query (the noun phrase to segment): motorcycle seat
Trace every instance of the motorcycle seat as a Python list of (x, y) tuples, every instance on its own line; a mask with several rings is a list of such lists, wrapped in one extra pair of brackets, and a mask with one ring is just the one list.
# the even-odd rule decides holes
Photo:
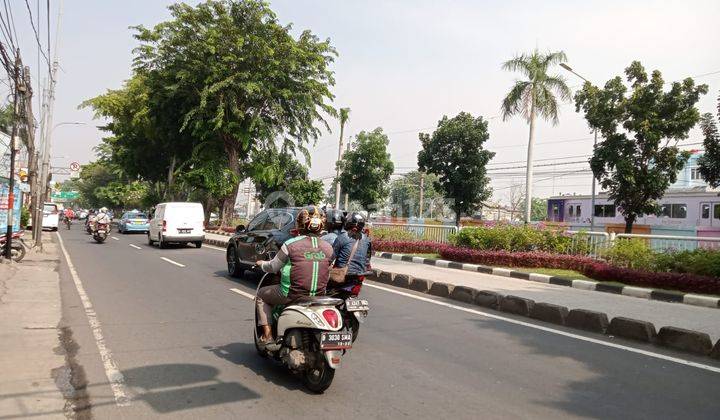
[(342, 299), (335, 298), (327, 296), (303, 296), (294, 300), (291, 304), (295, 305), (304, 306), (335, 306), (339, 305), (343, 303)]

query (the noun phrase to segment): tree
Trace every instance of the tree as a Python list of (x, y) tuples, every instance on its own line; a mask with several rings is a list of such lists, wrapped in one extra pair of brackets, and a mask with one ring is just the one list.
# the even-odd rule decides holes
[(527, 155), (526, 180), (525, 221), (529, 222), (531, 218), (532, 177), (533, 152), (535, 121), (537, 115), (546, 120), (551, 120), (554, 125), (558, 123), (559, 106), (556, 94), (563, 100), (571, 99), (571, 92), (562, 76), (548, 73), (551, 67), (568, 59), (563, 51), (556, 52), (540, 53), (537, 49), (528, 55), (524, 54), (516, 57), (504, 63), (502, 67), (504, 70), (520, 72), (524, 76), (525, 80), (516, 80), (510, 91), (504, 99), (501, 107), (504, 121), (518, 113), (529, 123), (529, 135)]
[(625, 233), (631, 233), (633, 224), (637, 218), (644, 214), (656, 214), (658, 210), (656, 200), (661, 198), (669, 186), (676, 181), (677, 173), (688, 160), (690, 153), (679, 151), (677, 141), (687, 138), (688, 132), (698, 121), (700, 117), (696, 105), (701, 94), (707, 93), (707, 85), (696, 86), (692, 78), (688, 78), (680, 82), (673, 82), (669, 91), (664, 91), (664, 82), (660, 72), (656, 70), (649, 76), (639, 61), (635, 61), (625, 70), (626, 78), (630, 86), (630, 93), (619, 75), (608, 81), (602, 89), (594, 86), (587, 82), (575, 96), (577, 112), (583, 111), (589, 126), (600, 131), (604, 140), (595, 149), (589, 164), (594, 174), (615, 204), (622, 212), (625, 219)]
[[(412, 171), (392, 181), (390, 185), (390, 202), (394, 210), (395, 215), (401, 217), (425, 217), (419, 213), (421, 172), (417, 171)], [(423, 195), (424, 209), (423, 213), (427, 213), (437, 209), (442, 206), (443, 202), (437, 202), (437, 199), (442, 199), (442, 195), (435, 189), (434, 185), (438, 182), (438, 177), (434, 174), (426, 174), (423, 184), (424, 188)]]
[(253, 174), (253, 178), (259, 200), (263, 203), (273, 193), (280, 191), (287, 191), (291, 183), (298, 180), (308, 180), (308, 168), (299, 161), (290, 153), (284, 152), (277, 153), (276, 151), (269, 150), (264, 152), (260, 152), (253, 156), (250, 163), (251, 167), (246, 171)]
[[(334, 85), (333, 74), (329, 67), (337, 53), (328, 41), (321, 41), (309, 31), (304, 31), (296, 38), (291, 35), (291, 25), (281, 25), (264, 0), (208, 0), (194, 7), (181, 3), (169, 6), (173, 18), (150, 29), (138, 26), (136, 37), (141, 43), (135, 50), (135, 71), (148, 79), (152, 92), (151, 107), (158, 118), (165, 112), (178, 115), (181, 123), (179, 130), (202, 142), (216, 143), (223, 148), (227, 167), (238, 180), (244, 178), (240, 170), (252, 152), (278, 140), (293, 153), (297, 150), (307, 155), (306, 145), (317, 138), (321, 132), (316, 122), (329, 129), (323, 115), (335, 116), (336, 111), (325, 102), (334, 99), (329, 87)], [(239, 183), (222, 198), (222, 224), (227, 225), (231, 220)]]
[[(533, 197), (531, 205), (531, 221), (542, 221), (547, 219), (547, 199), (537, 198), (539, 197)], [(524, 198), (521, 203), (523, 207), (525, 206)]]
[[(340, 123), (340, 134), (338, 154), (338, 159), (336, 162), (336, 178), (340, 178), (340, 167), (339, 163), (342, 158), (343, 150), (343, 143), (344, 127), (347, 122), (349, 118), (350, 108), (339, 108), (338, 118)], [(340, 196), (341, 192), (339, 183), (335, 183), (335, 208), (338, 209), (340, 208)]]
[(443, 192), (444, 196), (452, 200), (451, 207), (455, 213), (456, 225), (459, 226), (461, 214), (470, 214), (480, 207), (481, 203), (491, 196), (492, 190), (489, 186), (489, 179), (486, 175), (486, 166), (495, 154), (484, 149), (483, 145), (488, 139), (487, 122), (480, 116), (476, 118), (465, 111), (450, 119), (445, 115), (438, 123), (437, 128), (432, 135), (420, 133), (419, 137), (423, 148), (418, 155), (418, 165), (421, 171), (437, 175), (438, 179), (434, 184), (435, 188)]
[(389, 191), (387, 184), (394, 169), (394, 166), (387, 151), (389, 140), (380, 127), (370, 132), (361, 131), (357, 136), (352, 150), (346, 151), (339, 163), (340, 171), (340, 184), (342, 188), (349, 196), (350, 200), (357, 201), (368, 212), (375, 209), (387, 196)]
[(320, 203), (324, 197), (324, 186), (321, 180), (316, 180), (296, 179), (289, 184), (287, 191), (294, 201), (295, 206), (303, 206)]
[[(720, 133), (713, 117), (711, 113), (706, 113), (701, 116), (700, 124), (704, 138), (703, 142), (705, 151), (698, 161), (699, 166), (699, 170), (703, 178), (708, 184), (714, 188), (720, 187)], [(720, 119), (720, 97), (718, 97), (718, 116)]]

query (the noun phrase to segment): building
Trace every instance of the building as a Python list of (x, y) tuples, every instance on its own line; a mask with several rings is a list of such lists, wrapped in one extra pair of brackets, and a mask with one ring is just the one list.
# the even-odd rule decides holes
[[(685, 166), (678, 174), (678, 179), (668, 190), (663, 198), (659, 200), (661, 211), (659, 215), (644, 215), (636, 220), (633, 229), (633, 233), (646, 233), (662, 235), (697, 236), (720, 236), (720, 191), (711, 188), (699, 175), (697, 161), (702, 153), (696, 151)], [(592, 196), (588, 195), (567, 195), (555, 196), (548, 199), (548, 220), (565, 224), (571, 229), (576, 230), (585, 229), (589, 230), (591, 214), (595, 214), (595, 231), (623, 231), (625, 223), (621, 210), (608, 200), (607, 193), (602, 192), (596, 195), (595, 208), (591, 209)]]

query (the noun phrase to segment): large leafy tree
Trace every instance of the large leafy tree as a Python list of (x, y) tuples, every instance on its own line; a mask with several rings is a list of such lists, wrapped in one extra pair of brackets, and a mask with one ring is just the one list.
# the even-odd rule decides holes
[[(281, 24), (265, 2), (258, 0), (208, 0), (194, 7), (183, 3), (169, 6), (172, 18), (151, 28), (137, 27), (136, 38), (142, 43), (135, 51), (135, 70), (148, 78), (153, 94), (151, 107), (161, 112), (176, 113), (181, 119), (180, 132), (187, 133), (202, 142), (213, 142), (222, 146), (227, 167), (238, 179), (242, 178), (241, 168), (253, 151), (273, 142), (280, 141), (285, 149), (307, 153), (306, 146), (320, 135), (318, 123), (327, 128), (323, 115), (335, 115), (335, 110), (326, 102), (334, 98), (329, 88), (335, 83), (329, 67), (336, 54), (329, 41), (322, 41), (307, 30), (294, 37), (290, 26)], [(237, 184), (222, 199), (222, 222), (226, 225), (231, 219), (238, 188)]]
[(482, 202), (490, 197), (492, 190), (489, 186), (489, 179), (486, 174), (486, 166), (495, 154), (484, 149), (483, 145), (488, 139), (487, 121), (480, 116), (476, 118), (465, 111), (450, 119), (446, 115), (439, 121), (436, 129), (432, 134), (420, 133), (419, 137), (423, 148), (418, 155), (418, 165), (420, 170), (437, 175), (438, 179), (434, 184), (437, 189), (443, 192), (445, 197), (452, 200), (451, 207), (455, 213), (456, 225), (459, 226), (461, 214), (469, 214), (480, 206)]
[[(715, 120), (711, 113), (706, 113), (701, 116), (700, 124), (704, 137), (703, 143), (705, 151), (698, 161), (700, 173), (705, 181), (714, 188), (720, 187), (720, 134)], [(720, 96), (718, 99), (718, 116), (720, 119)]]
[(275, 192), (284, 191), (288, 192), (288, 187), (295, 181), (304, 181), (308, 179), (308, 168), (299, 161), (291, 154), (286, 152), (270, 150), (254, 153), (251, 159), (250, 168), (246, 171), (252, 174), (258, 197), (262, 203)]
[(656, 200), (660, 199), (670, 185), (676, 181), (677, 173), (687, 161), (690, 152), (681, 152), (676, 145), (678, 141), (687, 138), (689, 131), (698, 121), (701, 115), (695, 106), (701, 94), (707, 93), (707, 85), (696, 85), (691, 77), (671, 84), (669, 92), (664, 90), (665, 83), (660, 72), (656, 70), (649, 76), (639, 61), (634, 61), (625, 71), (629, 89), (623, 82), (622, 78), (618, 76), (608, 81), (602, 89), (586, 82), (583, 87), (575, 96), (577, 111), (582, 111), (589, 125), (601, 132), (604, 141), (598, 144), (590, 161), (593, 172), (616, 205), (621, 208), (626, 223), (625, 232), (630, 234), (634, 221), (643, 214), (653, 214), (657, 212)]
[(419, 214), (421, 183), (422, 174), (418, 171), (412, 171), (392, 181), (390, 185), (390, 203), (394, 211), (394, 215), (405, 217), (423, 217), (428, 213), (440, 213), (443, 205), (442, 196), (435, 188), (438, 178), (435, 174), (425, 174), (423, 184), (423, 214)]
[(287, 191), (292, 198), (296, 206), (304, 206), (312, 204), (316, 204), (316, 205), (322, 201), (324, 196), (324, 186), (321, 180), (317, 180), (298, 179), (291, 182), (288, 186)]
[(568, 59), (563, 51), (542, 53), (536, 49), (530, 54), (522, 54), (506, 62), (502, 66), (504, 70), (519, 72), (524, 78), (516, 80), (510, 91), (504, 99), (501, 106), (503, 119), (507, 119), (515, 115), (520, 115), (529, 123), (529, 136), (527, 153), (525, 223), (531, 220), (531, 204), (533, 177), (533, 151), (535, 128), (535, 121), (538, 116), (546, 120), (550, 120), (554, 124), (558, 124), (559, 105), (557, 96), (562, 100), (569, 100), (571, 96), (571, 91), (562, 76), (550, 73), (551, 68)]
[(389, 191), (388, 184), (390, 177), (394, 170), (394, 166), (387, 150), (389, 139), (383, 132), (382, 128), (377, 128), (371, 132), (362, 131), (356, 137), (352, 149), (345, 152), (342, 159), (339, 163), (340, 173), (339, 179), (342, 190), (348, 194), (350, 200), (358, 202), (366, 211), (370, 212), (380, 205), (387, 197)]

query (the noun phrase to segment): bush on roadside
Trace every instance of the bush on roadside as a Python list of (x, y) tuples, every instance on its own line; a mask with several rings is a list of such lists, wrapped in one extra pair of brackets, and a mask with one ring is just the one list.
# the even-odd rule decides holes
[(559, 231), (533, 226), (516, 226), (505, 224), (498, 224), (494, 226), (472, 227), (465, 228), (456, 234), (451, 236), (451, 243), (457, 246), (481, 250), (500, 250), (517, 252), (538, 251), (561, 253), (573, 253), (577, 251), (572, 237)]
[(396, 241), (375, 239), (374, 234), (373, 235), (372, 246), (374, 251), (378, 251), (402, 253), (415, 253), (430, 254), (439, 253), (438, 250), (448, 246), (439, 242), (429, 241)]
[(675, 252), (657, 253), (654, 256), (653, 267), (654, 271), (663, 272), (688, 273), (706, 276), (711, 276), (720, 278), (720, 250), (697, 248), (699, 249)]
[(24, 207), (21, 208), (20, 225), (22, 229), (26, 228), (30, 220), (30, 213), (29, 209), (28, 209)]
[(373, 228), (371, 231), (371, 235), (373, 239), (385, 241), (411, 241), (416, 240), (415, 236), (412, 232), (404, 230), (390, 228), (381, 227), (377, 228)]
[(616, 240), (613, 246), (604, 251), (602, 255), (610, 264), (618, 267), (645, 270), (652, 270), (654, 258), (654, 253), (648, 244), (646, 240), (638, 239), (623, 239), (621, 240)]
[(712, 294), (720, 295), (720, 279), (713, 277), (699, 275), (687, 273), (653, 272), (619, 267), (597, 261), (587, 265), (580, 271), (586, 276), (593, 279), (601, 281), (618, 281), (630, 285), (676, 290), (684, 292)]

